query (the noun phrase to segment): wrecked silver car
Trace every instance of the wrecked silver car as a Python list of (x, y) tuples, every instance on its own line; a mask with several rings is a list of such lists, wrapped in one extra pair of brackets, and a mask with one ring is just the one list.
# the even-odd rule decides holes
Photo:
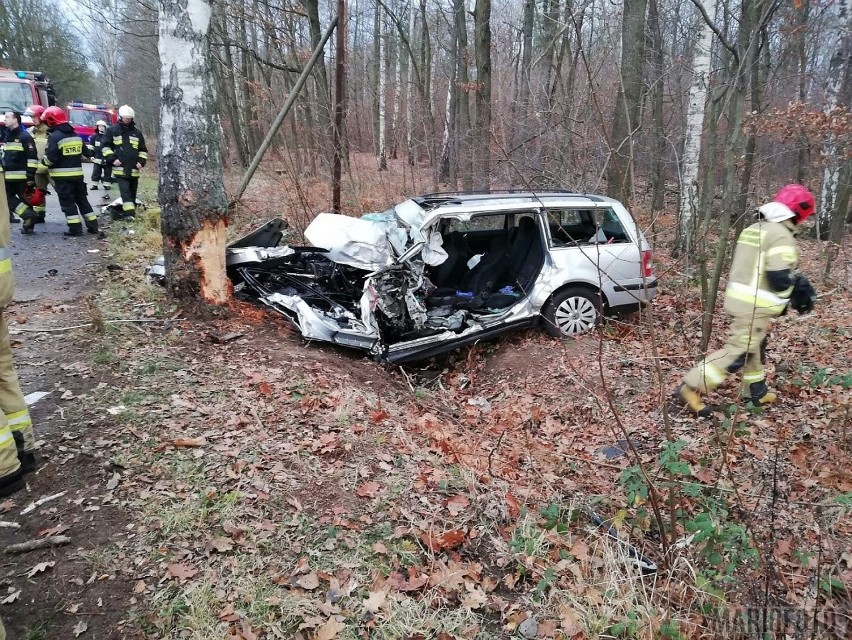
[(304, 337), (361, 349), (381, 359), (397, 363), (419, 360), (542, 321), (546, 330), (553, 336), (569, 336), (589, 331), (599, 323), (604, 311), (647, 304), (656, 294), (657, 279), (652, 275), (650, 247), (625, 207), (615, 200), (598, 196), (551, 191), (531, 192), (433, 194), (412, 198), (383, 213), (372, 213), (359, 218), (325, 213), (319, 214), (304, 232), (311, 247), (282, 245), (287, 223), (275, 219), (227, 248), (227, 268), (237, 293), (268, 306), (291, 319)]

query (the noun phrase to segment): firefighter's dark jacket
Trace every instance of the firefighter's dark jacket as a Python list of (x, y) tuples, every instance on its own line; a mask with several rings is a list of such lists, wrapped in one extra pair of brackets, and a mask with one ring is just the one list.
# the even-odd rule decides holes
[(46, 148), (42, 163), (48, 167), (50, 177), (55, 180), (83, 178), (82, 157), (91, 157), (92, 153), (82, 140), (74, 131), (71, 125), (66, 122), (50, 129)]
[(90, 137), (89, 145), (90, 149), (93, 153), (93, 157), (100, 160), (103, 156), (103, 150), (108, 132), (101, 133), (97, 131)]
[[(136, 127), (134, 122), (128, 125), (120, 122), (108, 128), (105, 137), (102, 154), (104, 161), (114, 166), (113, 177), (138, 178), (140, 173), (135, 164), (145, 165), (148, 157), (144, 136)], [(120, 167), (114, 164), (116, 159), (120, 161)]]
[(3, 148), (3, 165), (6, 181), (33, 181), (38, 165), (38, 155), (34, 139), (21, 125), (14, 130), (8, 130), (7, 139)]

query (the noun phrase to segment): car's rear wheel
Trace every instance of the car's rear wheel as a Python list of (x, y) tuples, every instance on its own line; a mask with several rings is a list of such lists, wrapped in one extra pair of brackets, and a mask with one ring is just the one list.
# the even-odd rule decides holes
[(546, 306), (542, 314), (544, 318), (545, 328), (550, 335), (556, 337), (565, 337), (583, 334), (592, 330), (602, 322), (602, 301), (599, 293), (580, 287), (570, 287), (555, 294)]

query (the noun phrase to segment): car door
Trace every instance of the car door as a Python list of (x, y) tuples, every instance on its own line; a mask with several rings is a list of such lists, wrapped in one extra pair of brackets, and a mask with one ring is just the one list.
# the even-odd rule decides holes
[(548, 209), (548, 227), (551, 256), (561, 272), (558, 277), (563, 280), (562, 284), (569, 282), (584, 282), (600, 288), (606, 293), (622, 281), (635, 279), (639, 271), (640, 257), (638, 249), (616, 213), (610, 206), (574, 207), (554, 208)]

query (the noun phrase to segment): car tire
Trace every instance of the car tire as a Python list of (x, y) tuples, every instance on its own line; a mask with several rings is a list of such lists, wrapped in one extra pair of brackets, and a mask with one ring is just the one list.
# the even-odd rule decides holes
[(602, 323), (603, 319), (603, 307), (600, 293), (581, 287), (569, 287), (556, 293), (546, 305), (542, 312), (545, 329), (549, 335), (559, 338), (565, 338), (589, 332)]

